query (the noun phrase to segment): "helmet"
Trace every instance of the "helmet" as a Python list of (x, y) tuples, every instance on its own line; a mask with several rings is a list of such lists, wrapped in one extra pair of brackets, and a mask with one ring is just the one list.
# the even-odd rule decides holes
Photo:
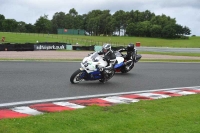
[(102, 48), (103, 53), (106, 54), (110, 52), (111, 50), (111, 45), (109, 44), (104, 44)]
[(134, 45), (135, 44), (132, 43), (128, 44), (127, 49), (129, 51), (133, 51), (134, 49)]

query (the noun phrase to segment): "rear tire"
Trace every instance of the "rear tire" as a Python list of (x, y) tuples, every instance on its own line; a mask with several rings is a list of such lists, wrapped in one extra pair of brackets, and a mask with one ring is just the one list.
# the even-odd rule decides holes
[[(128, 66), (126, 65), (121, 68), (121, 73), (127, 73), (132, 70), (133, 66), (134, 68), (134, 62), (132, 62), (133, 64), (130, 66)], [(128, 69), (128, 67), (129, 67), (129, 68)]]
[(124, 65), (121, 69), (121, 73), (127, 73), (126, 67)]
[(83, 80), (83, 79), (80, 78), (80, 75), (84, 72), (79, 69), (73, 73), (70, 78), (70, 82), (73, 84), (76, 84)]

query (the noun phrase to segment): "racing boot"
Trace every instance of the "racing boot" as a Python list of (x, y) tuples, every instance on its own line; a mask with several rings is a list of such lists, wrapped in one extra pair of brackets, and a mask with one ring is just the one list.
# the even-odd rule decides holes
[(142, 56), (140, 55), (136, 55), (135, 62), (136, 63), (140, 60)]

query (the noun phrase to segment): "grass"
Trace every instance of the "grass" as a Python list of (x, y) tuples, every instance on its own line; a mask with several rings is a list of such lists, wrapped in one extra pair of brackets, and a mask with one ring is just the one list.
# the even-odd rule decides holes
[(87, 107), (83, 109), (79, 109), (72, 111), (68, 111), (53, 113), (48, 113), (41, 115), (28, 117), (24, 118), (10, 119), (4, 119), (0, 121), (0, 132), (3, 133), (77, 133), (81, 132), (88, 133), (198, 133), (200, 130), (200, 108), (199, 104), (200, 100), (200, 96), (198, 95), (193, 95), (178, 97), (166, 98), (166, 99), (139, 101), (138, 103), (124, 104), (120, 104), (108, 107), (103, 107), (93, 106)]
[(73, 45), (77, 43), (80, 45), (102, 45), (102, 44), (107, 42), (112, 44), (112, 46), (128, 46), (126, 45), (132, 42), (133, 43), (140, 42), (141, 46), (164, 47), (182, 47), (195, 48), (199, 48), (200, 46), (200, 37), (189, 37), (189, 39), (182, 40), (180, 39), (163, 39), (157, 38), (137, 37), (122, 37), (110, 36), (106, 37), (102, 36), (90, 36), (72, 35), (68, 35), (48, 34), (40, 34), (20, 33), (0, 32), (0, 37), (6, 37), (6, 43), (36, 43), (36, 41), (43, 42), (60, 42), (69, 43)]

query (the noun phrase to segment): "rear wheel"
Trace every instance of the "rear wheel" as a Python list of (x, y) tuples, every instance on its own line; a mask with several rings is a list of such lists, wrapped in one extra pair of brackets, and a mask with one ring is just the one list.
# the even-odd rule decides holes
[(125, 66), (121, 68), (121, 73), (127, 73), (129, 71), (127, 71)]
[(73, 84), (76, 84), (82, 81), (84, 79), (80, 77), (82, 76), (80, 75), (82, 75), (84, 71), (82, 71), (79, 69), (73, 73), (70, 78), (70, 82)]
[(126, 73), (130, 71), (134, 66), (134, 62), (131, 61), (131, 62), (125, 65), (121, 68), (121, 73)]

